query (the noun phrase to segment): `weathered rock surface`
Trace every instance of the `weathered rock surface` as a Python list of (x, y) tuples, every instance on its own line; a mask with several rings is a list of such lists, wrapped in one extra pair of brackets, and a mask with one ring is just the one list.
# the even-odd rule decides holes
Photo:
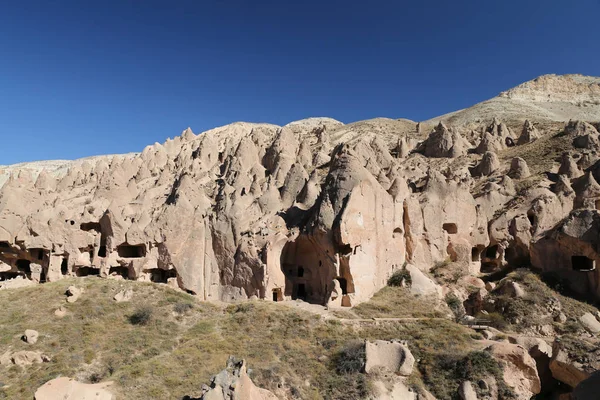
[(278, 400), (277, 396), (267, 390), (256, 387), (250, 378), (247, 374), (246, 364), (244, 360), (238, 361), (231, 356), (227, 362), (227, 367), (218, 374), (213, 377), (210, 386), (205, 386), (200, 400)]
[[(370, 298), (398, 268), (408, 263), (426, 277), (434, 265), (452, 261), (473, 274), (502, 269), (505, 265), (533, 263), (539, 269), (562, 269), (573, 256), (600, 260), (596, 247), (586, 245), (588, 238), (573, 237), (574, 247), (549, 236), (564, 236), (557, 227), (584, 216), (569, 214), (575, 209), (595, 210), (600, 202), (600, 189), (595, 176), (597, 128), (588, 113), (598, 108), (592, 101), (583, 112), (566, 98), (598, 101), (597, 78), (575, 76), (543, 76), (469, 109), (441, 117), (435, 123), (379, 118), (345, 125), (329, 118), (312, 118), (280, 126), (268, 124), (234, 123), (195, 135), (188, 127), (181, 135), (146, 147), (141, 153), (91, 158), (83, 160), (3, 167), (0, 173), (6, 180), (0, 188), (0, 289), (54, 281), (70, 276), (98, 276), (169, 284), (206, 300), (236, 301), (256, 297), (269, 300), (297, 299), (329, 306), (353, 306)], [(600, 299), (599, 276), (560, 271), (585, 295)], [(534, 146), (562, 139), (560, 153), (567, 152), (559, 166), (546, 157), (535, 160)], [(559, 109), (572, 111), (572, 121), (557, 114)], [(432, 284), (412, 286), (433, 293)], [(580, 91), (566, 97), (568, 90)]]
[(493, 356), (498, 360), (504, 364), (503, 376), (504, 380), (514, 391), (518, 399), (530, 399), (533, 395), (538, 394), (541, 390), (541, 385), (534, 360), (522, 346), (508, 343), (498, 343), (491, 346), (490, 350)]
[(39, 333), (35, 330), (27, 329), (22, 337), (23, 341), (29, 344), (33, 344), (37, 343), (39, 337)]
[(93, 384), (87, 384), (78, 382), (73, 379), (65, 377), (60, 377), (51, 380), (42, 385), (35, 393), (34, 399), (39, 400), (116, 400), (116, 396), (110, 393), (107, 388), (113, 383), (108, 382)]
[(381, 368), (393, 373), (397, 373), (402, 376), (409, 376), (412, 372), (415, 360), (406, 343), (399, 341), (386, 341), (379, 340), (372, 342), (367, 341), (365, 344), (366, 357), (365, 372), (368, 373)]
[(131, 289), (126, 289), (128, 290), (123, 290), (118, 292), (113, 298), (116, 302), (123, 302), (130, 301), (133, 297), (133, 290)]

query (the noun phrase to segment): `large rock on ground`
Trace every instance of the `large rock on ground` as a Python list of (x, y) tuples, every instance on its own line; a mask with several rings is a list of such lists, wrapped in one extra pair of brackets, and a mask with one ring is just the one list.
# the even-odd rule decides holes
[(245, 360), (239, 361), (231, 356), (227, 362), (227, 367), (212, 378), (210, 387), (205, 387), (200, 400), (277, 400), (278, 398), (270, 391), (256, 387), (248, 375)]
[(409, 376), (412, 372), (415, 360), (406, 343), (399, 341), (391, 341), (377, 340), (373, 342), (366, 341), (365, 345), (366, 355), (365, 373), (369, 373), (377, 369), (381, 368), (393, 373), (397, 373), (402, 376)]
[(491, 346), (489, 349), (494, 357), (502, 363), (504, 368), (503, 375), (504, 380), (514, 391), (518, 399), (529, 400), (533, 395), (538, 394), (541, 390), (541, 385), (534, 359), (530, 356), (526, 349), (518, 345), (507, 343), (498, 343)]

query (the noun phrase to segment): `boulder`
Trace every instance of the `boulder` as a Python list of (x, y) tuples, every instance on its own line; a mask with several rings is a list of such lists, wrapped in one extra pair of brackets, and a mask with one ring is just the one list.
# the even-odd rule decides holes
[(66, 292), (67, 298), (67, 302), (72, 303), (76, 302), (84, 291), (84, 288), (80, 288), (73, 286), (69, 286)]
[(245, 360), (237, 360), (233, 357), (229, 357), (226, 368), (212, 378), (210, 387), (204, 387), (200, 400), (277, 400), (278, 398), (270, 391), (256, 387), (248, 375)]
[(47, 382), (36, 390), (33, 400), (116, 400), (116, 396), (106, 389), (113, 383), (109, 382), (90, 384), (82, 383), (70, 378), (64, 377), (58, 377)]
[(397, 373), (402, 376), (409, 376), (412, 372), (415, 360), (406, 343), (399, 341), (391, 341), (377, 340), (373, 342), (366, 341), (365, 345), (366, 357), (365, 372), (370, 373), (380, 368), (393, 373)]
[(459, 389), (459, 395), (462, 400), (478, 400), (477, 394), (473, 386), (473, 384), (469, 381), (464, 381), (460, 384)]
[(600, 333), (600, 323), (596, 318), (594, 315), (589, 312), (586, 313), (579, 317), (579, 320), (584, 327), (592, 334), (596, 334)]
[(127, 290), (122, 290), (117, 293), (113, 298), (116, 302), (124, 302), (129, 301), (132, 299), (133, 295), (133, 290), (131, 289), (125, 289)]
[(31, 344), (35, 344), (38, 340), (39, 336), (39, 333), (35, 330), (27, 329), (22, 337), (22, 340), (27, 343)]
[(530, 356), (526, 349), (519, 345), (504, 342), (491, 345), (489, 349), (494, 358), (503, 363), (503, 376), (504, 380), (513, 390), (519, 399), (527, 400), (541, 391), (541, 384), (534, 359)]

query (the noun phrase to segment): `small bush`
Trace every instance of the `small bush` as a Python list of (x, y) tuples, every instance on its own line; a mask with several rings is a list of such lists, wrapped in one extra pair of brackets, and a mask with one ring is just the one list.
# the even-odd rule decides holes
[(455, 316), (455, 321), (458, 322), (465, 316), (465, 313), (463, 305), (461, 301), (457, 296), (452, 293), (448, 293), (445, 298), (446, 303), (452, 312)]
[(349, 374), (362, 372), (364, 368), (366, 359), (365, 345), (364, 342), (356, 340), (346, 344), (334, 358), (334, 362), (335, 368), (338, 374)]
[(134, 313), (129, 316), (129, 322), (134, 325), (147, 325), (152, 318), (153, 310), (149, 307), (139, 307)]
[(255, 306), (253, 303), (245, 302), (246, 303), (242, 303), (228, 306), (226, 309), (226, 312), (231, 314), (240, 313), (247, 313), (253, 310), (254, 310)]
[(412, 280), (410, 273), (404, 266), (401, 270), (394, 272), (388, 280), (387, 283), (388, 286), (398, 287), (403, 285), (403, 283), (408, 286), (411, 286)]
[(193, 304), (189, 303), (187, 303), (179, 302), (174, 305), (174, 312), (178, 313), (179, 314), (184, 314), (193, 309), (194, 308)]

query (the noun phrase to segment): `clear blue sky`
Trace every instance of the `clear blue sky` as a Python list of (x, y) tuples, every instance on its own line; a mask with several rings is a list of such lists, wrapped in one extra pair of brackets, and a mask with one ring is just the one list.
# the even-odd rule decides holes
[(381, 116), (421, 120), (472, 105), (517, 84), (545, 73), (580, 73), (600, 76), (600, 0), (437, 1), (293, 1), (227, 0), (154, 1), (150, 0), (56, 1), (0, 0), (0, 164), (43, 159), (70, 159), (99, 154), (141, 151), (146, 145), (175, 136), (188, 126), (197, 132), (239, 120), (281, 124), (311, 116), (328, 116), (347, 122)]

